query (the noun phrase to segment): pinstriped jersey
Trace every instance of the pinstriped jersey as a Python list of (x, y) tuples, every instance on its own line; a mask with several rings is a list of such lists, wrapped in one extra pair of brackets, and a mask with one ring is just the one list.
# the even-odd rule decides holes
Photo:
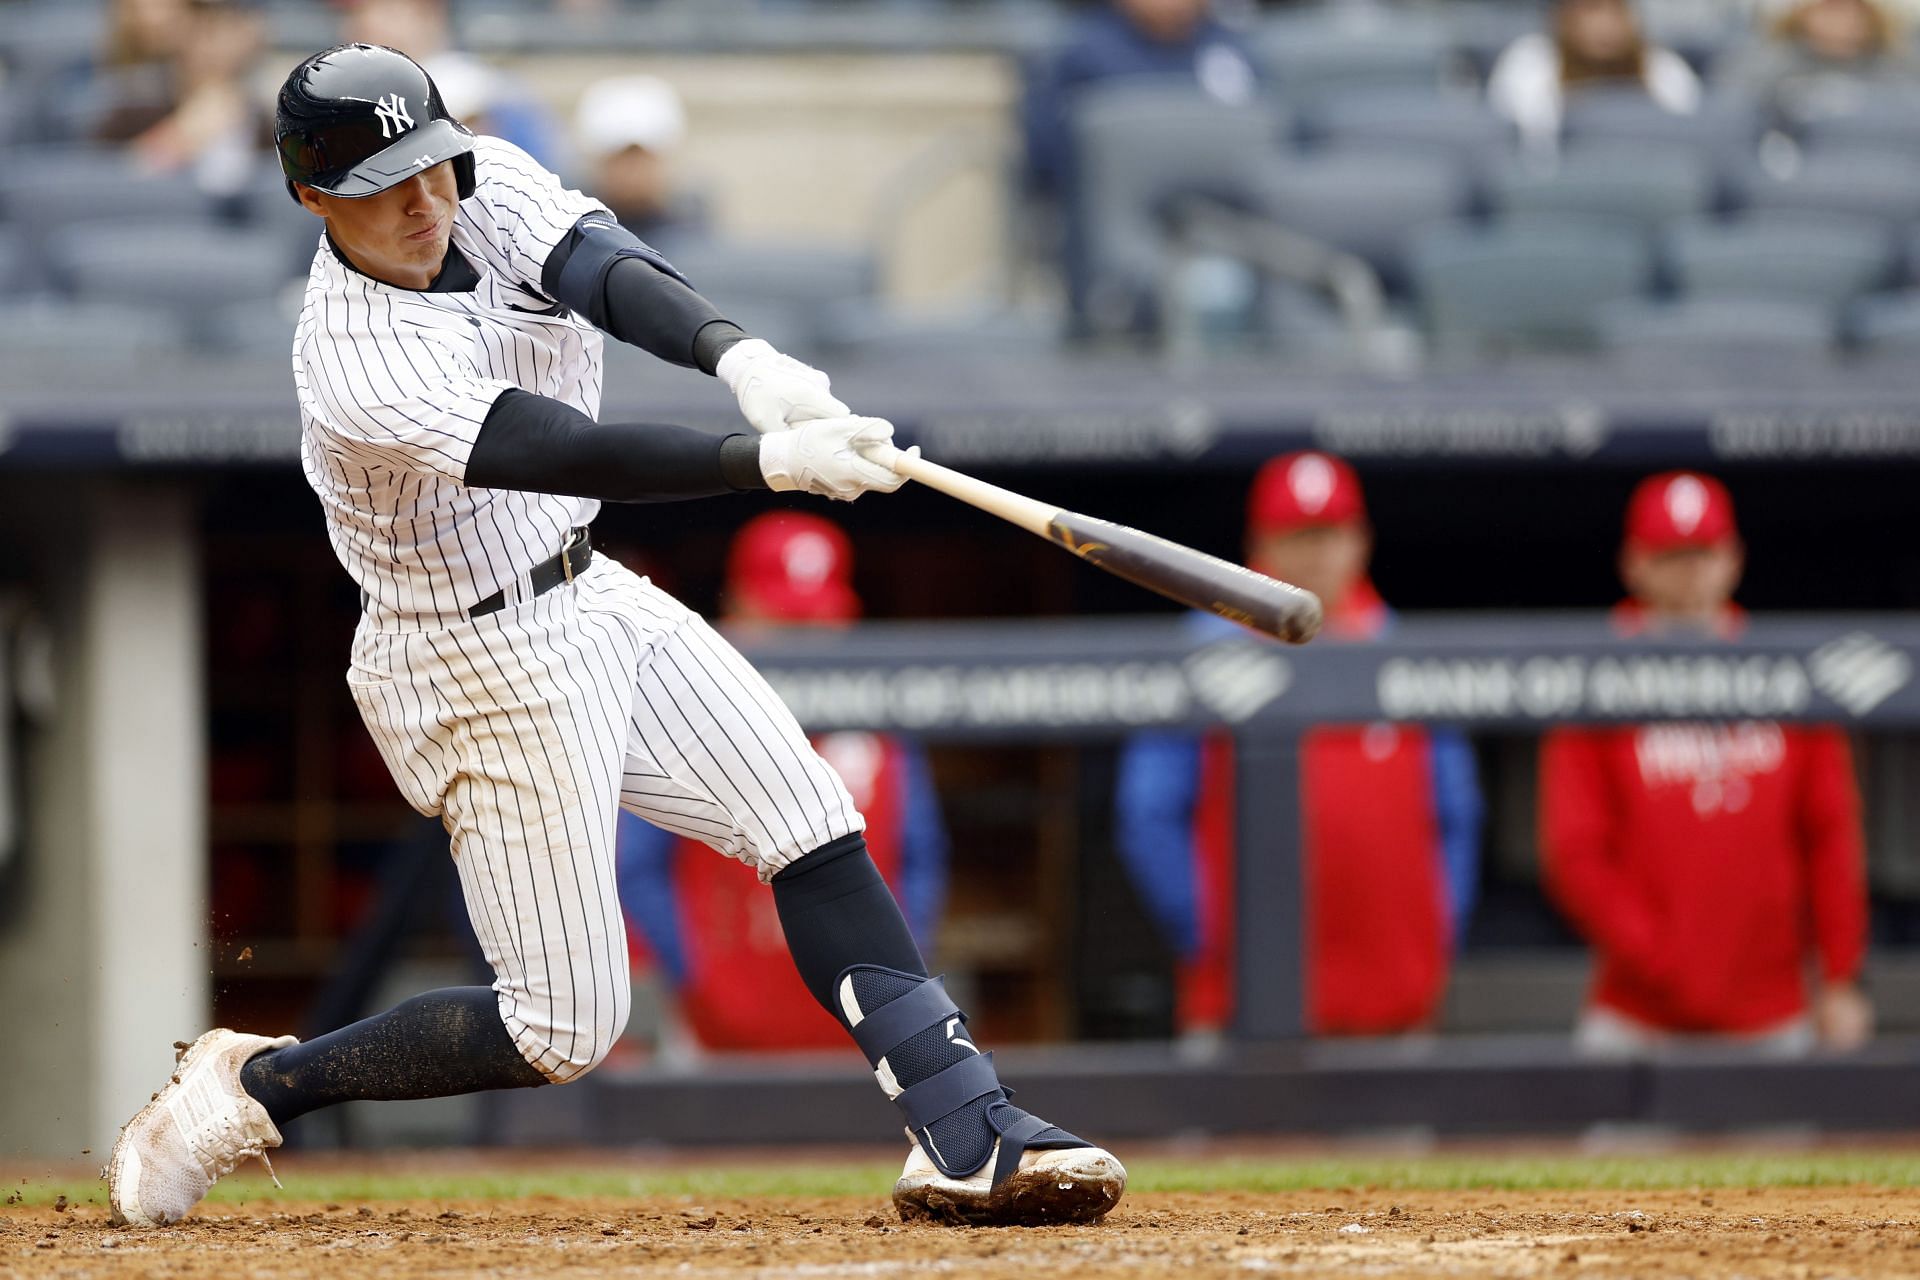
[(561, 183), (522, 150), (498, 138), (478, 137), (475, 146), (476, 190), (458, 205), (450, 241), (473, 269), (471, 288), (414, 291), (372, 279), (349, 267), (323, 238), (313, 260), (293, 349), (293, 368), (303, 427), (302, 460), (306, 477), (321, 499), (333, 549), (377, 615), (456, 614), (507, 586), (559, 551), (572, 527), (590, 522), (600, 505), (593, 500), (468, 487), (463, 480), (470, 451), (493, 401), (511, 387), (550, 397), (597, 418), (602, 387), (602, 338), (596, 328), (540, 292), (543, 263), (580, 217), (605, 207)]

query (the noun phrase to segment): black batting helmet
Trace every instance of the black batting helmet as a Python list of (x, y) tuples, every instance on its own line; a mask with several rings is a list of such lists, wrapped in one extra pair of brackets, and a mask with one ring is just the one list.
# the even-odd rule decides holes
[(473, 194), (475, 182), (472, 133), (449, 115), (435, 85), (423, 67), (398, 50), (369, 44), (346, 44), (312, 55), (295, 68), (281, 87), (277, 100), (275, 140), (290, 194), (298, 182), (339, 198), (372, 196), (440, 162), (453, 161), (460, 199)]

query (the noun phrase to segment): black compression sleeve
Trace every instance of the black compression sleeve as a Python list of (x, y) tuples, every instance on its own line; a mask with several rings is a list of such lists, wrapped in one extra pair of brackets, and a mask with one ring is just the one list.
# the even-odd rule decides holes
[(697, 292), (638, 258), (616, 259), (604, 279), (600, 292), (600, 314), (588, 313), (594, 323), (619, 340), (635, 345), (658, 357), (679, 365), (695, 367), (695, 338), (708, 325), (724, 319), (716, 308)]
[(656, 502), (717, 495), (766, 486), (758, 465), (759, 437), (741, 434), (721, 438), (685, 427), (660, 424), (597, 424), (585, 414), (557, 400), (511, 388), (494, 402), (473, 445), (465, 471), (467, 485), (592, 498), (618, 502)]

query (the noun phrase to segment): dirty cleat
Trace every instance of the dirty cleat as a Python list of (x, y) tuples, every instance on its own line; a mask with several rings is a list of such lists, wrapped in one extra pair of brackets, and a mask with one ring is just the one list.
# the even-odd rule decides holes
[(995, 1184), (996, 1157), (969, 1176), (957, 1178), (942, 1173), (916, 1139), (893, 1193), (893, 1201), (903, 1221), (925, 1220), (956, 1225), (991, 1226), (1030, 1226), (1094, 1222), (1118, 1204), (1126, 1185), (1126, 1170), (1112, 1153), (1091, 1145), (1059, 1149), (1026, 1149), (1016, 1168)]
[(298, 1043), (295, 1037), (269, 1038), (215, 1028), (189, 1045), (175, 1045), (181, 1052), (169, 1083), (119, 1132), (106, 1172), (113, 1224), (155, 1227), (179, 1221), (202, 1199), (212, 1184), (250, 1158), (259, 1158), (272, 1174), (265, 1152), (281, 1144), (282, 1137), (263, 1107), (244, 1092), (238, 1079), (242, 1064), (258, 1053)]
[(991, 1053), (981, 1053), (966, 1030), (966, 1017), (935, 978), (877, 966), (855, 965), (842, 972), (836, 986), (840, 1013), (884, 1091), (903, 1112), (912, 1149), (892, 1197), (903, 1219), (978, 1225), (1028, 1225), (1096, 1221), (1117, 1203), (1127, 1182), (1124, 1168), (1111, 1154), (1011, 1104), (1012, 1091), (1000, 1084)]

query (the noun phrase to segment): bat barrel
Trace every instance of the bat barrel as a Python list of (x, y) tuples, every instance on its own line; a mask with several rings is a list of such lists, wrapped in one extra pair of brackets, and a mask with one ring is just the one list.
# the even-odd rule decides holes
[(1180, 603), (1222, 616), (1289, 643), (1303, 644), (1320, 631), (1323, 605), (1314, 593), (1137, 529), (1062, 510), (1053, 517), (1046, 535), (1087, 562)]

